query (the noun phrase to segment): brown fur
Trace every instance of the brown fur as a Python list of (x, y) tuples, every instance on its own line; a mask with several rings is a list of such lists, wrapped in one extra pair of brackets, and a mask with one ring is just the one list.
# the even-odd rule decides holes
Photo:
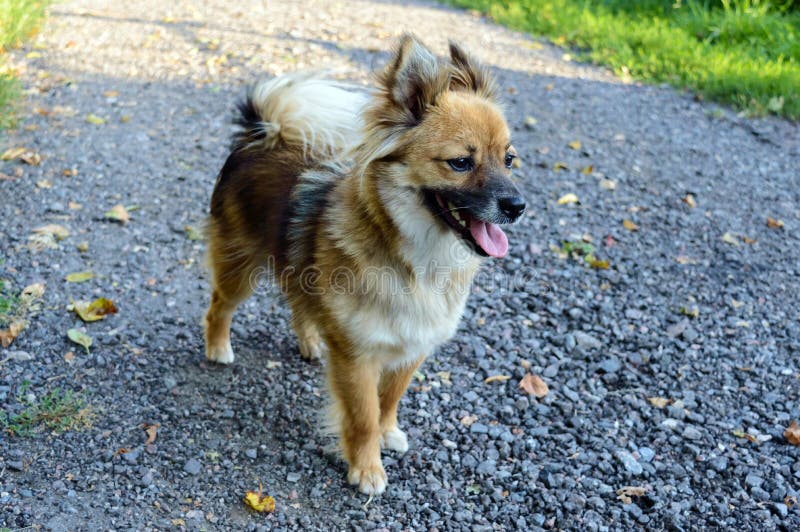
[[(280, 280), (293, 314), (293, 324), (303, 357), (314, 358), (328, 351), (328, 379), (333, 401), (328, 422), (340, 437), (340, 448), (349, 465), (348, 479), (366, 493), (382, 493), (387, 479), (380, 458), (381, 444), (404, 452), (405, 438), (397, 423), (397, 405), (418, 365), (453, 333), (463, 310), (469, 286), (481, 260), (471, 253), (454, 260), (444, 275), (449, 288), (441, 293), (431, 291), (430, 253), (420, 236), (449, 244), (458, 241), (420, 206), (414, 206), (409, 190), (439, 186), (478, 190), (498, 175), (509, 176), (503, 162), (509, 148), (509, 130), (493, 98), (495, 90), (489, 74), (453, 44), (449, 62), (437, 59), (417, 40), (407, 35), (379, 81), (380, 91), (364, 114), (364, 141), (347, 159), (354, 162), (346, 172), (332, 173), (303, 156), (306, 150), (288, 141), (275, 143), (269, 150), (255, 143), (237, 147), (225, 164), (212, 197), (209, 247), (213, 289), (206, 320), (207, 357), (220, 362), (231, 362), (229, 327), (235, 307), (251, 293), (254, 273), (267, 268)], [(303, 204), (302, 193), (306, 175), (322, 175), (330, 185), (317, 189), (319, 208)], [(466, 154), (474, 156), (476, 171), (455, 175), (443, 161)], [(424, 235), (410, 234), (405, 224), (420, 223), (399, 213), (416, 208), (419, 219), (431, 218)], [(386, 283), (406, 290), (406, 296), (386, 290)], [(371, 275), (374, 271), (391, 272), (385, 277)]]

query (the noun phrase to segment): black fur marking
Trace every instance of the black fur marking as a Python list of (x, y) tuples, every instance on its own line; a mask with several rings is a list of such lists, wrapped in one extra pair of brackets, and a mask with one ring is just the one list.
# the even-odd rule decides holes
[(233, 152), (246, 146), (251, 143), (265, 138), (266, 132), (263, 127), (264, 118), (260, 116), (259, 111), (253, 99), (253, 91), (252, 88), (247, 91), (245, 98), (237, 102), (236, 107), (238, 111), (232, 122), (242, 129), (233, 134), (231, 148)]
[[(315, 236), (324, 213), (329, 203), (331, 192), (340, 176), (326, 171), (312, 170), (302, 176), (296, 186), (289, 207), (288, 217), (289, 222), (285, 227), (285, 240), (290, 251), (289, 262), (292, 266), (302, 268), (313, 263), (315, 248)], [(306, 174), (315, 174), (313, 179), (306, 179)], [(319, 173), (329, 174), (321, 179)]]

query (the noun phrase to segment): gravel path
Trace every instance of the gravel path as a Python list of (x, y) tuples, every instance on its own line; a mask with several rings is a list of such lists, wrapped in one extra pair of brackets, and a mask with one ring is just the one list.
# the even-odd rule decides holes
[[(24, 146), (41, 155), (41, 165), (2, 161), (0, 187), (0, 275), (18, 287), (46, 282), (41, 311), (8, 350), (0, 350), (0, 404), (12, 413), (20, 411), (19, 386), (34, 400), (59, 387), (80, 392), (94, 408), (94, 425), (87, 430), (19, 437), (0, 434), (0, 525), (15, 528), (41, 525), (48, 530), (152, 529), (389, 529), (393, 530), (674, 529), (797, 530), (800, 525), (800, 448), (789, 444), (782, 432), (800, 413), (800, 170), (799, 126), (775, 119), (749, 120), (669, 89), (626, 83), (600, 69), (571, 62), (561, 51), (496, 26), (474, 15), (426, 3), (290, 1), (194, 2), (105, 2), (98, 0), (57, 2), (39, 39), (13, 55), (24, 71), (28, 115), (2, 148)], [(233, 329), (237, 361), (232, 368), (211, 367), (203, 361), (200, 320), (208, 298), (202, 244), (184, 229), (202, 224), (215, 175), (225, 156), (234, 99), (256, 78), (301, 68), (332, 66), (348, 79), (362, 79), (386, 57), (385, 49), (402, 29), (412, 29), (440, 52), (452, 36), (493, 66), (502, 84), (523, 167), (518, 171), (531, 214), (510, 230), (511, 256), (488, 266), (477, 285), (457, 337), (426, 362), (400, 409), (413, 448), (404, 456), (385, 455), (390, 484), (386, 494), (370, 502), (346, 485), (344, 465), (324, 453), (327, 442), (311, 430), (324, 393), (320, 367), (301, 361), (288, 326), (288, 311), (267, 289), (242, 307)], [(83, 324), (66, 309), (71, 299), (113, 298), (120, 313), (85, 327), (94, 340), (90, 354), (66, 339), (66, 330)], [(597, 259), (610, 261), (608, 270), (590, 268), (581, 257), (563, 257), (553, 250), (565, 240), (591, 240)], [(29, 250), (31, 229), (46, 224), (61, 224), (72, 233), (53, 249)], [(277, 499), (277, 511), (267, 516), (247, 512), (241, 496), (260, 485)], [(539, 400), (517, 386), (527, 372), (542, 376), (551, 391)], [(103, 213), (118, 203), (137, 207), (125, 225), (103, 219)], [(66, 273), (92, 269), (98, 277), (81, 284), (64, 282)], [(155, 442), (147, 444), (144, 424), (160, 424)], [(643, 496), (617, 497), (625, 486), (639, 487)], [(574, 192), (581, 203), (559, 205), (558, 198)], [(783, 230), (766, 226), (767, 216), (785, 222)], [(511, 378), (485, 383), (494, 374)]]

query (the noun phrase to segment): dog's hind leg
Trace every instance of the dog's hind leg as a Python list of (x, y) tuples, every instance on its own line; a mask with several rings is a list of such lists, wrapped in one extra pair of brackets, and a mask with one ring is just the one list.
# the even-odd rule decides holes
[(230, 364), (235, 360), (230, 341), (230, 325), (236, 307), (252, 294), (254, 282), (253, 275), (258, 265), (249, 255), (229, 255), (221, 247), (221, 239), (211, 234), (209, 246), (211, 267), (213, 279), (213, 289), (210, 303), (205, 320), (206, 359), (223, 364)]
[(386, 369), (382, 372), (379, 386), (381, 447), (404, 453), (409, 449), (406, 435), (398, 426), (397, 413), (399, 401), (406, 390), (414, 373), (423, 361), (424, 356), (415, 361), (397, 368)]

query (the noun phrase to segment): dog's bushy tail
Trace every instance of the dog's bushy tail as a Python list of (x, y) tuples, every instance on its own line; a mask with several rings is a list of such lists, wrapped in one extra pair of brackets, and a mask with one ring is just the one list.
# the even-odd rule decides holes
[(289, 148), (300, 150), (307, 159), (333, 163), (348, 157), (350, 152), (359, 144), (362, 133), (361, 111), (367, 101), (368, 95), (364, 89), (322, 77), (312, 73), (294, 73), (258, 83), (248, 91), (246, 98), (238, 104), (239, 115), (235, 122), (243, 129), (234, 135), (234, 150), (250, 147), (262, 147), (267, 150), (274, 149), (282, 142)]

